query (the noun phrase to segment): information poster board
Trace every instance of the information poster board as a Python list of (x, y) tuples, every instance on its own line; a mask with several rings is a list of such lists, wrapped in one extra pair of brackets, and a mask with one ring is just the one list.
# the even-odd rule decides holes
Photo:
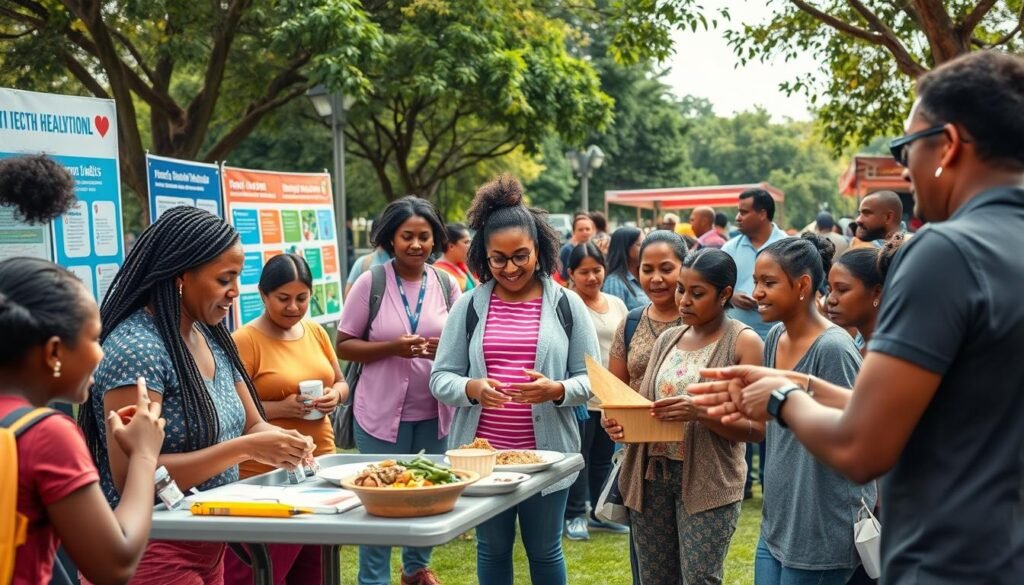
[(314, 285), (310, 306), (310, 317), (321, 324), (340, 320), (342, 304), (337, 232), (333, 204), (330, 175), (326, 173), (284, 173), (224, 167), (222, 171), (227, 219), (239, 231), (245, 254), (245, 262), (240, 279), (240, 295), (235, 315), (236, 325), (241, 326), (257, 318), (263, 309), (257, 286), (264, 262), (276, 255), (287, 252), (302, 255), (310, 266)]
[(0, 214), (0, 258), (24, 255), (46, 257), (76, 273), (98, 300), (102, 299), (123, 261), (124, 253), (117, 136), (116, 109), (113, 100), (48, 94), (0, 88), (0, 158), (26, 154), (45, 153), (66, 167), (75, 180), (78, 201), (67, 213), (47, 226), (22, 226), (7, 208)]
[(149, 195), (150, 223), (155, 222), (166, 210), (179, 206), (188, 206), (201, 208), (220, 217), (224, 217), (219, 165), (168, 158), (147, 154), (147, 180)]

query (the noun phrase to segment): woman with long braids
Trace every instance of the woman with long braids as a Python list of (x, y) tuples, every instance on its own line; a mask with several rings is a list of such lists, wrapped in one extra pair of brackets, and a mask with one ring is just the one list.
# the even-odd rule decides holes
[[(577, 454), (581, 446), (575, 407), (584, 405), (591, 396), (584, 355), (600, 356), (595, 328), (580, 296), (557, 285), (550, 275), (558, 269), (558, 237), (541, 212), (524, 205), (521, 183), (507, 174), (479, 188), (469, 211), (470, 227), (476, 231), (467, 264), (483, 281), (455, 305), (444, 330), (430, 381), (431, 391), (442, 402), (457, 407), (452, 425), (451, 445), (462, 445), (482, 436), (499, 449), (541, 449)], [(478, 583), (490, 585), (513, 584), (513, 556), (517, 519), (528, 562), (532, 584), (565, 585), (567, 577), (561, 542), (562, 521), (573, 474), (476, 527)], [(571, 318), (572, 328), (562, 325)]]
[[(142, 233), (111, 285), (100, 310), (104, 328), (100, 338), (105, 354), (97, 372), (91, 396), (80, 412), (79, 421), (96, 462), (103, 490), (111, 506), (117, 506), (126, 481), (127, 457), (120, 445), (104, 432), (104, 414), (136, 403), (135, 378), (145, 376), (151, 400), (161, 404), (167, 431), (158, 463), (166, 467), (181, 489), (208, 489), (238, 480), (238, 463), (251, 459), (279, 468), (297, 465), (314, 448), (313, 441), (293, 430), (284, 430), (266, 422), (256, 392), (224, 322), (238, 292), (237, 281), (245, 258), (237, 231), (220, 218), (198, 208), (180, 207), (171, 209)], [(151, 541), (135, 575), (135, 582), (182, 585), (223, 583), (223, 543)]]

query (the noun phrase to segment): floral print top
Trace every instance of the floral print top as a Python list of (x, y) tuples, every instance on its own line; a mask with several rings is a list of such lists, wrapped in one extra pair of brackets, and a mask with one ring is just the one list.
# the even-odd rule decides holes
[[(711, 343), (701, 349), (690, 351), (686, 351), (675, 348), (664, 360), (656, 378), (655, 390), (656, 394), (655, 399), (684, 395), (688, 385), (698, 382), (700, 378), (700, 369), (706, 366), (717, 344)], [(649, 444), (648, 456), (659, 456), (678, 461), (683, 461), (685, 452), (683, 441), (677, 442), (658, 442)]]

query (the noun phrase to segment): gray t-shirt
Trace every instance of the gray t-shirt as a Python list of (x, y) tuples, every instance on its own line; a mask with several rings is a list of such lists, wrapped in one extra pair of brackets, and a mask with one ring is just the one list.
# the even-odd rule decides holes
[(868, 350), (909, 362), (941, 376), (939, 386), (906, 443), (898, 461), (883, 482), (882, 537), (883, 582), (887, 585), (958, 585), (964, 583), (1007, 585), (1024, 583), (1024, 361), (1020, 358), (1024, 342), (1024, 228), (1024, 189), (1001, 188), (980, 193), (961, 207), (949, 220), (923, 228), (901, 248), (890, 269), (876, 331)]
[[(862, 496), (869, 507), (873, 507), (876, 499), (875, 483), (859, 486), (814, 458), (789, 430), (772, 421), (767, 426), (767, 460), (761, 535), (773, 557), (789, 568), (805, 570), (823, 570), (853, 568), (860, 563), (853, 541), (853, 530)], [(846, 388), (852, 388), (862, 360), (852, 338), (841, 328), (832, 326), (820, 335), (793, 369)], [(785, 329), (781, 322), (771, 330), (765, 342), (764, 355), (766, 367), (775, 367), (775, 356), (779, 340)]]

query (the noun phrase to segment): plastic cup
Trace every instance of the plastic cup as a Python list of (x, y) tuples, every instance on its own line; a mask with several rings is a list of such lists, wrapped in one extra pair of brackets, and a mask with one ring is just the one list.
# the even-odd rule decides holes
[[(307, 397), (313, 399), (319, 398), (323, 396), (324, 388), (322, 380), (307, 380), (299, 382), (299, 394)], [(315, 409), (303, 417), (304, 420), (318, 420), (324, 418), (324, 413)]]

